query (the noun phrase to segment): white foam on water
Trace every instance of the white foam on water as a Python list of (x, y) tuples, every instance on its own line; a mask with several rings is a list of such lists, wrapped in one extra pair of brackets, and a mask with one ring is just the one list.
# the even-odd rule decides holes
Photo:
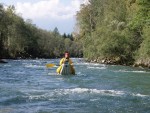
[(104, 67), (94, 67), (90, 66), (86, 68), (91, 69), (103, 69), (101, 70), (106, 69), (108, 68)]
[(75, 88), (73, 89), (57, 89), (55, 90), (55, 94), (59, 93), (59, 94), (63, 95), (64, 94), (88, 94), (86, 93), (91, 94), (99, 94), (105, 96), (128, 96), (129, 95), (139, 97), (150, 97), (150, 95), (145, 95), (141, 94), (137, 93), (139, 94), (135, 94), (128, 92), (113, 90), (101, 90), (95, 89), (81, 88)]
[(13, 73), (15, 74), (25, 74), (25, 71), (17, 71), (15, 72)]
[(86, 74), (81, 72), (80, 72), (75, 73), (79, 76), (88, 76)]
[(5, 64), (4, 67), (11, 67), (11, 65), (9, 64)]
[(76, 65), (85, 65), (83, 66), (87, 65), (90, 65), (90, 63), (73, 63)]
[(98, 99), (90, 99), (90, 101), (93, 101), (91, 102), (96, 101), (100, 99)]
[(120, 70), (116, 71), (113, 72), (118, 72), (131, 73), (150, 73), (150, 72), (144, 71), (133, 71), (123, 70)]
[[(120, 91), (110, 90), (100, 90), (96, 89), (80, 88), (76, 88), (72, 89), (57, 89), (49, 91), (41, 91), (42, 90), (38, 91), (34, 91), (34, 90), (31, 92), (26, 93), (26, 96), (25, 97), (30, 99), (28, 100), (32, 100), (47, 99), (51, 99), (55, 96), (56, 97), (67, 95), (77, 94), (77, 97), (80, 93), (80, 95), (82, 94), (86, 95), (87, 94), (97, 94), (109, 96), (120, 96), (124, 95), (124, 92)], [(35, 94), (38, 93), (39, 93), (40, 92), (40, 94)]]
[[(55, 100), (57, 96), (58, 97), (59, 97), (67, 95), (76, 95), (78, 96), (81, 95), (79, 96), (83, 95), (83, 96), (87, 95), (91, 94), (89, 95), (97, 94), (103, 96), (107, 96), (120, 97), (125, 96), (125, 97), (127, 96), (140, 97), (144, 98), (142, 97), (150, 97), (150, 95), (146, 95), (140, 94), (138, 92), (138, 94), (121, 91), (113, 90), (100, 90), (96, 89), (80, 88), (74, 88), (72, 89), (58, 89), (42, 91), (42, 93), (40, 90), (40, 94), (32, 93), (34, 92), (34, 91), (27, 94), (28, 95), (24, 97), (29, 98), (29, 100), (35, 100), (44, 99), (49, 100), (50, 98), (50, 100), (54, 98)], [(95, 101), (98, 99), (93, 99), (95, 100), (89, 100), (91, 101)], [(36, 92), (38, 93), (38, 91)]]
[(81, 65), (94, 66), (105, 66), (105, 64), (92, 63), (84, 62), (80, 62), (82, 63), (75, 63), (75, 65)]
[(125, 94), (123, 91), (108, 90), (101, 90), (95, 89), (81, 88), (76, 88), (72, 89), (61, 89), (57, 90), (59, 89), (55, 90), (55, 92), (59, 92), (59, 94), (77, 94), (75, 93), (80, 94), (84, 93), (93, 94), (99, 94), (103, 95), (116, 96), (121, 96)]
[(49, 96), (43, 95), (31, 95), (27, 98), (29, 98), (29, 100), (38, 100), (43, 98), (47, 98)]
[(59, 74), (55, 73), (48, 73), (48, 75), (56, 75), (57, 76)]
[(38, 65), (28, 64), (26, 65), (25, 66), (25, 67), (30, 68), (45, 68), (47, 66)]
[(138, 97), (149, 97), (150, 95), (145, 95), (141, 94), (137, 93), (139, 94), (134, 94), (134, 93), (131, 95)]

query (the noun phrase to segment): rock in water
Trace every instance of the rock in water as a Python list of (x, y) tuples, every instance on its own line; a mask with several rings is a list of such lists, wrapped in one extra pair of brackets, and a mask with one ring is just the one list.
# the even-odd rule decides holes
[(0, 58), (0, 63), (7, 63), (7, 62), (1, 59)]

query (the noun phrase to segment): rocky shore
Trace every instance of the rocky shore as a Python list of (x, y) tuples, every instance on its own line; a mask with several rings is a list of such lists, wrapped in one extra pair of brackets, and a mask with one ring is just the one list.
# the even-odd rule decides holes
[(102, 59), (99, 58), (95, 59), (86, 59), (87, 62), (96, 63), (104, 64), (117, 65), (123, 65), (128, 66), (139, 67), (150, 68), (150, 59), (142, 59), (135, 61), (133, 61), (129, 62), (129, 61), (118, 58), (114, 58), (110, 59), (111, 58), (104, 58)]
[(133, 66), (136, 67), (146, 67), (150, 68), (150, 59), (140, 59), (136, 61)]
[(121, 64), (119, 65), (127, 65), (125, 60), (122, 59), (118, 57), (114, 58), (100, 58), (90, 59), (86, 59), (86, 61), (93, 63), (97, 63), (106, 64), (117, 65)]

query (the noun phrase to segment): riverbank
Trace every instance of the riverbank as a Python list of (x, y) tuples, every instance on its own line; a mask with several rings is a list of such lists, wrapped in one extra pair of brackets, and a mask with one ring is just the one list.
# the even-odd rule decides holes
[(136, 67), (146, 67), (150, 69), (150, 59), (138, 59), (134, 64), (133, 66)]
[(119, 57), (117, 58), (110, 58), (112, 59), (108, 58), (100, 58), (90, 59), (86, 59), (87, 62), (93, 63), (97, 63), (111, 65), (120, 65), (129, 66), (136, 67), (149, 68), (150, 70), (150, 59), (139, 59), (135, 61), (132, 59), (132, 61), (129, 61), (121, 59)]

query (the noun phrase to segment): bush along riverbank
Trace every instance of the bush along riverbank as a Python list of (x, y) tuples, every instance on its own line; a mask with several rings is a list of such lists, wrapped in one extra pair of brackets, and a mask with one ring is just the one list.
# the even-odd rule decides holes
[(150, 4), (149, 0), (114, 0), (112, 3), (112, 0), (90, 0), (88, 4), (82, 4), (81, 7), (80, 11), (76, 13), (77, 21), (77, 25), (76, 25), (79, 29), (76, 33), (76, 38), (78, 41), (83, 43), (83, 52), (84, 58), (88, 58), (88, 61), (103, 63), (110, 64), (114, 64), (129, 65), (149, 67), (150, 51), (150, 8)]

